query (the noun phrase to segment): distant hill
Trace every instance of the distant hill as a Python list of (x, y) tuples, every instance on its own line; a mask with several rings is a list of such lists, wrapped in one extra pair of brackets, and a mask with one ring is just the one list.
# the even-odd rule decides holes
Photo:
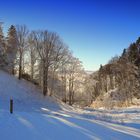
[(90, 71), (86, 70), (85, 72), (88, 74), (90, 74), (94, 73), (94, 71)]

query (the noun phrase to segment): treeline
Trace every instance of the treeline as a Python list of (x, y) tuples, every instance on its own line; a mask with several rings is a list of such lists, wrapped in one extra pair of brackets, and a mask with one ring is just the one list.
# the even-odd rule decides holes
[(134, 104), (138, 104), (132, 99), (139, 99), (140, 97), (140, 48), (140, 38), (138, 38), (138, 40), (130, 45), (127, 49), (125, 49), (120, 57), (116, 56), (111, 59), (107, 64), (103, 66), (101, 64), (99, 71), (96, 73), (91, 75), (89, 79), (88, 80), (88, 86), (90, 83), (91, 91), (92, 98), (91, 99), (100, 106), (128, 106)]
[(14, 75), (17, 75), (19, 79), (23, 78), (30, 81), (35, 84), (42, 88), (43, 96), (56, 94), (55, 95), (60, 97), (64, 102), (68, 102), (71, 106), (74, 102), (74, 95), (78, 96), (79, 91), (75, 89), (78, 87), (80, 78), (78, 77), (84, 72), (81, 61), (77, 58), (74, 57), (68, 47), (56, 32), (51, 32), (47, 30), (31, 31), (24, 25), (17, 25), (16, 28), (13, 24), (9, 29), (6, 37), (4, 36), (3, 31), (2, 24), (0, 27), (0, 68)]

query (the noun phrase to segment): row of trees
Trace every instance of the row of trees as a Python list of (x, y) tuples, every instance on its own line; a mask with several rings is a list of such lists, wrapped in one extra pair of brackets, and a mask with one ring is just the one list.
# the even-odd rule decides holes
[(140, 92), (139, 94), (140, 86), (140, 38), (135, 42), (130, 45), (127, 49), (125, 49), (120, 57), (117, 56), (112, 58), (105, 66), (100, 65), (100, 70), (88, 76), (83, 69), (82, 63), (79, 59), (74, 57), (68, 47), (56, 32), (51, 32), (47, 30), (29, 31), (25, 25), (11, 26), (8, 31), (6, 38), (3, 33), (2, 24), (0, 24), (0, 68), (7, 71), (12, 74), (18, 76), (19, 80), (23, 78), (32, 82), (40, 87), (44, 96), (48, 95), (52, 96), (52, 95), (56, 96), (65, 102), (71, 105), (77, 102), (80, 103), (84, 102), (85, 105), (89, 105), (97, 100), (102, 102), (106, 93), (110, 93), (108, 94), (107, 103), (110, 100), (119, 101), (119, 105), (127, 104), (132, 104), (132, 98), (140, 98)]
[(25, 25), (19, 26), (21, 25), (15, 26), (11, 25), (9, 29), (6, 38), (3, 33), (2, 26), (1, 24), (0, 29), (0, 67), (5, 70), (12, 74), (17, 75), (19, 79), (24, 78), (40, 86), (42, 90), (44, 96), (46, 95), (50, 95), (54, 94), (59, 96), (62, 100), (66, 102), (68, 101), (71, 106), (74, 102), (74, 98), (76, 90), (77, 83), (79, 82), (79, 74), (84, 74), (84, 72), (81, 61), (73, 56), (67, 45), (63, 41), (57, 33), (46, 30), (33, 31), (29, 31)]
[[(106, 102), (109, 102), (109, 100), (115, 101), (113, 102), (118, 104), (119, 106), (126, 105), (126, 106), (133, 103), (133, 98), (140, 98), (140, 92), (139, 94), (140, 86), (140, 38), (138, 38), (138, 40), (134, 43), (133, 43), (126, 49), (125, 49), (120, 57), (116, 56), (112, 58), (109, 62), (109, 63), (104, 66), (101, 65), (99, 71), (93, 75), (91, 75), (89, 79), (90, 79), (89, 83), (91, 83), (90, 87), (92, 96), (92, 101), (104, 102), (103, 101), (105, 100), (106, 96), (107, 98)], [(114, 104), (115, 107), (116, 104)]]

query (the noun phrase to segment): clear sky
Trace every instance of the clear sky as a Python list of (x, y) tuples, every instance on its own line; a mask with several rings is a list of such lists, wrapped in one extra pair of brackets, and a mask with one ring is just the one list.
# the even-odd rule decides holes
[(5, 30), (12, 24), (26, 24), (28, 28), (32, 30), (41, 29), (46, 29), (58, 32), (63, 39), (65, 43), (69, 45), (69, 47), (73, 52), (74, 56), (79, 58), (83, 63), (85, 70), (97, 70), (101, 64), (107, 63), (110, 58), (116, 55), (120, 55), (122, 53), (123, 49), (128, 47), (130, 43), (136, 40), (140, 35), (140, 0), (0, 0), (0, 21), (3, 21)]

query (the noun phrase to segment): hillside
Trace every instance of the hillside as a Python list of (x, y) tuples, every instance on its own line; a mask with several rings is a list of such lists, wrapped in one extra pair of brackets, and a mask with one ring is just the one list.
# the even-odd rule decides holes
[[(62, 140), (71, 140), (69, 139), (77, 140), (100, 140), (98, 139), (106, 140), (117, 139), (122, 140), (126, 139), (132, 140), (136, 140), (140, 139), (140, 108), (132, 108), (130, 109), (109, 111), (105, 110), (95, 110), (88, 108), (84, 110), (82, 109), (74, 108), (64, 104), (58, 100), (54, 98), (46, 97), (42, 96), (40, 91), (38, 88), (24, 80), (19, 80), (12, 76), (4, 72), (0, 71), (0, 130), (0, 134), (1, 140)], [(9, 113), (9, 100), (11, 97), (14, 101), (14, 113), (12, 114)]]
[(28, 82), (24, 80), (19, 80), (12, 76), (2, 71), (0, 71), (0, 105), (2, 108), (3, 109), (8, 111), (9, 109), (9, 102), (10, 98), (12, 98), (14, 102), (14, 110), (17, 111), (23, 112), (24, 111), (30, 111), (34, 112), (38, 111), (42, 111), (43, 106), (44, 108), (46, 107), (50, 109), (61, 109), (61, 107), (56, 103), (55, 99), (54, 99), (47, 97), (44, 98), (44, 97), (41, 93), (40, 89), (39, 89), (34, 85), (29, 82)]

